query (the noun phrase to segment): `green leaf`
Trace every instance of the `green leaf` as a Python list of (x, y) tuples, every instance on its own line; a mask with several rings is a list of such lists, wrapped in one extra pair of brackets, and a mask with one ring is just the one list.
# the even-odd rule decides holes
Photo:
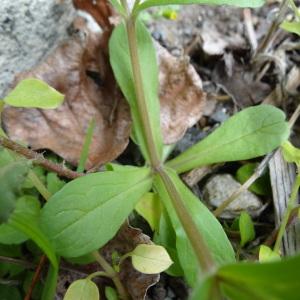
[(66, 183), (58, 177), (56, 173), (50, 172), (48, 172), (46, 178), (47, 190), (52, 194), (54, 194), (60, 190)]
[[(21, 212), (28, 218), (32, 220), (32, 222), (37, 222), (39, 215), (40, 209), (40, 205), (39, 201), (35, 198), (31, 196), (23, 196), (17, 200), (16, 205), (15, 211), (11, 214), (18, 214)], [(29, 238), (25, 234), (21, 232), (10, 225), (8, 220), (8, 223), (0, 225), (0, 243), (5, 244), (18, 244), (24, 242)]]
[[(263, 175), (262, 175), (257, 179), (255, 181), (248, 189), (250, 191), (257, 194), (258, 195), (270, 195), (271, 193), (271, 189), (269, 176), (268, 175), (266, 171)], [(236, 174), (236, 179), (242, 184), (248, 180), (253, 174), (255, 170), (258, 165), (258, 163), (247, 163), (239, 168)]]
[(107, 299), (108, 300), (119, 300), (119, 298), (116, 290), (113, 288), (109, 286), (106, 286), (105, 289), (105, 295)]
[[(26, 203), (30, 198), (24, 197), (24, 207), (18, 206), (13, 213), (10, 218), (8, 224), (24, 234), (29, 238), (33, 240), (44, 252), (48, 257), (54, 267), (54, 268), (58, 268), (58, 264), (56, 256), (53, 247), (49, 241), (46, 235), (40, 230), (39, 225), (33, 213), (29, 211), (28, 206)], [(27, 212), (24, 211), (27, 210)]]
[(285, 22), (281, 23), (280, 27), (285, 30), (289, 32), (294, 33), (300, 36), (300, 22), (293, 22), (283, 21)]
[(270, 105), (261, 105), (248, 108), (236, 114), (225, 122), (211, 134), (206, 138), (193, 146), (174, 159), (170, 161), (167, 165), (180, 173), (187, 171), (194, 168), (215, 163), (242, 160), (244, 160), (264, 155), (272, 151), (288, 138), (289, 134), (289, 127), (287, 122), (285, 122), (285, 116), (282, 111)]
[(239, 228), (241, 239), (240, 243), (242, 247), (244, 247), (246, 243), (253, 240), (255, 237), (255, 231), (254, 226), (252, 220), (250, 216), (247, 212), (242, 212), (239, 218)]
[(111, 239), (116, 233), (129, 214), (134, 208), (139, 199), (151, 188), (152, 180), (149, 169), (145, 168), (137, 168), (127, 171), (109, 171), (90, 174), (72, 181), (65, 185), (61, 190), (51, 197), (42, 210), (41, 217), (41, 227), (53, 244), (58, 254), (67, 257), (77, 257), (93, 251), (101, 247)]
[[(145, 159), (149, 161), (149, 154), (147, 148), (147, 142), (144, 135), (142, 122), (141, 121), (141, 116), (137, 106), (137, 101), (131, 64), (126, 30), (125, 25), (122, 23), (115, 28), (112, 34), (109, 45), (110, 55), (110, 60), (115, 76), (122, 91), (130, 105), (133, 122), (133, 133), (135, 140), (139, 145), (143, 154)], [(162, 137), (160, 127), (160, 109), (158, 97), (158, 69), (156, 60), (156, 56), (151, 36), (141, 21), (136, 21), (136, 30), (139, 56), (142, 73), (143, 86), (146, 97), (147, 113), (148, 111), (150, 125), (157, 151), (160, 157), (162, 156)]]
[(299, 300), (299, 288), (300, 266), (300, 255), (277, 262), (259, 263), (242, 263), (225, 266), (220, 268), (217, 275), (218, 278), (222, 283), (225, 294), (232, 300), (279, 300), (283, 299), (294, 300)]
[(21, 80), (21, 82), (4, 98), (5, 103), (17, 107), (32, 108), (53, 109), (59, 107), (63, 102), (64, 96), (46, 83), (40, 80), (32, 78)]
[(132, 263), (135, 269), (142, 273), (147, 274), (155, 274), (160, 273), (168, 269), (171, 265), (173, 263), (168, 253), (163, 246), (156, 245), (140, 244), (129, 254), (132, 259)]
[(267, 247), (269, 246), (261, 245), (259, 251), (259, 261), (262, 262), (272, 261), (276, 260), (280, 260), (281, 258), (279, 254), (280, 253), (274, 252), (271, 248)]
[(120, 4), (119, 0), (110, 0), (110, 2), (114, 8), (115, 8), (118, 13), (124, 16), (126, 16), (126, 14), (125, 10), (121, 4)]
[(0, 284), (0, 299), (3, 300), (22, 300), (22, 297), (20, 291), (16, 287), (5, 285)]
[(145, 0), (139, 5), (135, 11), (135, 15), (136, 14), (140, 11), (154, 6), (175, 5), (173, 4), (178, 5), (183, 4), (181, 5), (192, 4), (198, 4), (219, 5), (230, 5), (240, 7), (258, 7), (263, 5), (265, 1), (261, 0), (240, 0), (242, 1), (234, 0)]
[(20, 160), (15, 162), (10, 163), (0, 168), (0, 224), (7, 221), (10, 215), (13, 211), (15, 207), (18, 196), (21, 194), (20, 188), (26, 177), (29, 170), (29, 162), (25, 160)]
[(81, 279), (73, 282), (69, 287), (63, 299), (64, 300), (99, 300), (100, 298), (99, 291), (97, 285), (92, 281), (88, 279)]
[(139, 201), (135, 207), (135, 209), (138, 213), (140, 215), (148, 222), (150, 226), (153, 231), (157, 230), (159, 227), (159, 222), (161, 214), (161, 203), (159, 198), (157, 194), (153, 193), (146, 193)]
[(188, 300), (220, 300), (220, 298), (219, 294), (215, 294), (214, 292), (217, 287), (216, 277), (212, 276), (207, 276), (200, 281), (195, 288), (190, 299)]
[[(234, 262), (235, 258), (234, 252), (230, 243), (221, 225), (218, 221), (202, 202), (185, 186), (173, 170), (167, 170), (168, 173), (182, 199), (184, 199), (184, 203), (212, 254), (217, 264), (224, 264)], [(180, 222), (175, 212), (168, 194), (161, 179), (157, 176), (154, 181), (156, 189), (167, 211), (170, 218), (176, 234), (176, 241), (177, 253), (186, 278), (189, 284), (193, 286), (198, 283), (199, 265), (192, 247)]]
[(282, 149), (282, 151), (284, 158), (287, 162), (294, 163), (296, 163), (299, 167), (300, 165), (300, 149), (294, 147), (288, 140), (281, 145)]

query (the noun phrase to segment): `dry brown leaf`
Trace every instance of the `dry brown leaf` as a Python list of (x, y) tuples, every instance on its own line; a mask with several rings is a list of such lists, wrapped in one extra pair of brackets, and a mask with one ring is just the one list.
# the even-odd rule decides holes
[[(66, 96), (63, 106), (55, 110), (26, 109), (6, 108), (3, 115), (4, 125), (10, 137), (14, 140), (26, 141), (33, 149), (50, 149), (72, 164), (76, 165), (79, 159), (87, 127), (93, 117), (96, 121), (96, 126), (86, 167), (88, 169), (113, 160), (126, 148), (130, 133), (130, 115), (128, 105), (122, 97), (118, 89), (109, 64), (107, 45), (111, 30), (92, 32), (85, 23), (84, 18), (78, 18), (74, 23), (77, 36), (60, 46), (43, 62), (34, 69), (18, 76), (16, 82), (27, 77), (36, 77), (47, 82)], [(159, 76), (160, 84), (159, 94), (161, 103), (161, 125), (165, 144), (176, 143), (184, 134), (186, 129), (194, 125), (201, 117), (205, 100), (205, 95), (202, 90), (202, 82), (195, 70), (186, 60), (179, 59), (169, 54), (167, 50), (157, 44), (158, 58), (160, 70)], [(90, 3), (90, 1), (75, 1), (79, 8), (82, 3)], [(105, 23), (105, 17), (97, 17), (100, 24)], [(86, 9), (91, 10), (91, 4), (89, 4)]]
[(84, 20), (80, 17), (76, 24), (79, 35), (60, 46), (43, 62), (32, 71), (24, 73), (17, 77), (17, 81), (29, 76), (42, 79), (65, 95), (64, 105), (55, 110), (27, 109), (20, 109), (8, 107), (4, 110), (3, 119), (6, 130), (12, 139), (26, 141), (34, 150), (43, 148), (50, 149), (71, 163), (76, 165), (80, 156), (84, 139), (89, 122), (94, 118), (96, 122), (93, 139), (88, 160), (86, 166), (89, 168), (113, 160), (124, 150), (127, 145), (130, 132), (130, 114), (128, 106), (118, 90), (107, 57), (107, 34), (93, 33), (83, 24)]
[(158, 44), (156, 44), (159, 66), (159, 78), (160, 88), (159, 93), (161, 108), (161, 116), (160, 116), (164, 142), (166, 144), (171, 144), (176, 142), (181, 139), (187, 129), (195, 124), (201, 117), (203, 112), (206, 96), (202, 89), (202, 81), (190, 63), (185, 59), (179, 59), (171, 55), (168, 51)]

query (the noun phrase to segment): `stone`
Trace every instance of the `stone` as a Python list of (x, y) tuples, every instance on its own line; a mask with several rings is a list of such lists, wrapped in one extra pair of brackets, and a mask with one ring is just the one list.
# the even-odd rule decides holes
[[(205, 184), (203, 192), (205, 201), (210, 205), (214, 207), (218, 207), (229, 197), (237, 190), (241, 187), (241, 184), (236, 181), (230, 174), (223, 174), (219, 175), (215, 175)], [(257, 216), (261, 211), (264, 207), (260, 199), (255, 195), (247, 190), (244, 192), (237, 198), (225, 209), (220, 217), (229, 219), (238, 216), (242, 211), (246, 211), (253, 217)]]
[(3, 97), (13, 81), (15, 74), (30, 69), (44, 58), (54, 48), (63, 40), (68, 37), (68, 29), (74, 18), (76, 13), (71, 0), (25, 0), (19, 1), (1, 0), (0, 11), (0, 97)]

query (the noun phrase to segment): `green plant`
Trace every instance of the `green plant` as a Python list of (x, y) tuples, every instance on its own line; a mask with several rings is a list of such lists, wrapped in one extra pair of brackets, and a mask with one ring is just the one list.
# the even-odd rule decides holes
[[(49, 258), (52, 264), (48, 274), (46, 290), (43, 295), (44, 299), (51, 299), (55, 290), (59, 260), (59, 256), (66, 258), (76, 258), (89, 254), (100, 264), (104, 271), (93, 273), (86, 278), (73, 283), (64, 299), (76, 299), (79, 290), (83, 299), (99, 299), (98, 291), (91, 280), (96, 276), (105, 276), (111, 278), (115, 285), (119, 299), (128, 299), (128, 295), (118, 276), (118, 270), (109, 264), (98, 252), (117, 232), (134, 208), (146, 218), (155, 232), (155, 240), (167, 249), (174, 263), (169, 270), (170, 274), (179, 275), (183, 274), (189, 285), (195, 288), (193, 299), (222, 299), (226, 297), (233, 299), (296, 299), (298, 282), (296, 281), (300, 268), (295, 269), (300, 263), (300, 258), (296, 257), (284, 261), (265, 264), (253, 263), (236, 263), (234, 251), (220, 223), (206, 207), (181, 181), (179, 174), (200, 166), (221, 162), (243, 160), (265, 155), (282, 144), (289, 137), (289, 128), (282, 111), (272, 106), (262, 105), (248, 108), (236, 114), (206, 138), (178, 156), (165, 162), (163, 142), (159, 124), (158, 71), (155, 52), (150, 34), (139, 19), (139, 14), (142, 10), (156, 5), (201, 3), (246, 6), (257, 6), (263, 3), (259, 0), (248, 1), (224, 0), (203, 1), (191, 0), (147, 0), (143, 2), (137, 0), (131, 10), (126, 0), (111, 0), (114, 6), (124, 19), (114, 30), (110, 40), (110, 60), (117, 81), (130, 106), (133, 123), (132, 138), (139, 146), (145, 160), (145, 166), (137, 167), (108, 164), (105, 171), (82, 176), (66, 184), (49, 198), (43, 184), (32, 175), (31, 181), (47, 201), (39, 213), (39, 222), (32, 214), (18, 215), (19, 195), (8, 175), (2, 175), (9, 182), (1, 190), (1, 197), (7, 186), (11, 189), (11, 197), (7, 203), (1, 200), (1, 221), (6, 223), (17, 234), (21, 233), (35, 241)], [(163, 248), (150, 248), (143, 246), (124, 256), (131, 256), (137, 269), (147, 269), (146, 260), (164, 257), (163, 268), (156, 268), (155, 263), (151, 272), (160, 272), (168, 267), (171, 261)], [(28, 107), (42, 107), (30, 98), (33, 89), (24, 88), (19, 90), (20, 86), (3, 100), (9, 104)], [(249, 230), (245, 224), (252, 224), (248, 216), (244, 214), (240, 220), (240, 229), (243, 233), (242, 245), (254, 237), (253, 229)], [(43, 85), (38, 85), (44, 92), (46, 88), (51, 102), (42, 108), (51, 108), (61, 104), (61, 97)], [(13, 156), (5, 169), (20, 173), (15, 166), (23, 163), (19, 157)], [(82, 171), (93, 126), (92, 121), (85, 145), (79, 170)], [(148, 211), (138, 204), (142, 200), (160, 204), (160, 208)], [(23, 149), (11, 144), (3, 135), (0, 139), (1, 144), (22, 154)], [(107, 296), (114, 300), (116, 294), (113, 290), (107, 289)], [(272, 288), (276, 282), (280, 283), (280, 289)]]

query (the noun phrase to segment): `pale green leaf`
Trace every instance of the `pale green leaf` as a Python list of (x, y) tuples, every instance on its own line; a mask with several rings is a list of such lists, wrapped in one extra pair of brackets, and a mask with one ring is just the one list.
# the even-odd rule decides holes
[(138, 213), (140, 215), (147, 221), (153, 231), (157, 230), (159, 226), (159, 222), (161, 214), (161, 207), (160, 200), (157, 194), (153, 193), (147, 193), (141, 198), (135, 207), (135, 209)]
[(281, 147), (282, 147), (282, 151), (284, 158), (287, 162), (294, 163), (296, 163), (299, 167), (300, 165), (300, 149), (299, 149), (295, 147), (288, 141), (287, 141), (283, 143)]
[(291, 22), (285, 21), (279, 26), (283, 29), (289, 32), (294, 33), (300, 36), (300, 24), (299, 20), (298, 22)]
[[(198, 229), (206, 243), (216, 263), (220, 265), (236, 261), (233, 249), (221, 225), (218, 221), (202, 202), (185, 186), (173, 170), (168, 170), (168, 174), (176, 187), (178, 192), (181, 196), (187, 209), (192, 217)], [(155, 187), (167, 211), (176, 234), (176, 244), (178, 257), (187, 280), (190, 285), (193, 286), (197, 284), (200, 267), (196, 258), (194, 251), (186, 234), (175, 212), (168, 194), (161, 179), (157, 176), (155, 179)]]
[[(18, 214), (21, 212), (34, 222), (37, 222), (39, 216), (40, 208), (40, 204), (38, 200), (34, 197), (30, 196), (23, 196), (17, 200), (16, 205), (15, 211), (11, 214)], [(18, 244), (23, 242), (27, 240), (28, 238), (26, 235), (13, 227), (8, 223), (0, 224), (0, 243), (5, 244)]]
[(109, 171), (90, 174), (72, 181), (65, 185), (61, 190), (51, 197), (42, 210), (41, 217), (41, 224), (42, 228), (53, 244), (58, 254), (67, 257), (77, 257), (93, 251), (101, 247), (111, 239), (116, 233), (129, 214), (134, 208), (139, 199), (151, 188), (152, 180), (149, 169), (145, 168), (136, 168), (126, 172), (122, 171)]
[(275, 253), (272, 249), (265, 245), (261, 245), (259, 251), (259, 261), (261, 262), (265, 262), (270, 261), (279, 260), (281, 259), (280, 255), (276, 252)]
[(105, 295), (107, 299), (108, 300), (119, 300), (119, 298), (116, 290), (113, 288), (109, 286), (106, 286), (105, 289)]
[(240, 7), (258, 7), (263, 5), (265, 1), (261, 0), (240, 0), (242, 1), (234, 0), (145, 0), (139, 5), (135, 11), (135, 13), (137, 13), (142, 10), (151, 7), (155, 6), (170, 5), (178, 5), (197, 4), (218, 5), (228, 5)]
[(69, 287), (63, 299), (64, 300), (99, 300), (100, 298), (99, 291), (97, 285), (92, 281), (88, 279), (81, 279), (73, 282)]
[(157, 245), (139, 244), (130, 254), (132, 259), (132, 263), (135, 269), (142, 273), (149, 274), (155, 274), (160, 273), (168, 269), (171, 265), (173, 263), (168, 253), (164, 247)]
[(4, 99), (5, 103), (17, 107), (32, 108), (53, 109), (59, 107), (63, 102), (64, 96), (46, 83), (38, 79), (33, 78), (29, 78), (21, 81)]
[[(138, 143), (145, 158), (149, 161), (149, 155), (147, 147), (147, 142), (144, 135), (140, 112), (137, 106), (137, 101), (135, 89), (131, 62), (130, 59), (128, 43), (126, 29), (124, 23), (120, 23), (114, 30), (111, 37), (109, 45), (110, 55), (110, 60), (115, 76), (122, 91), (130, 105), (133, 122), (133, 130), (134, 140)], [(148, 111), (150, 125), (158, 155), (162, 157), (162, 138), (160, 126), (160, 109), (158, 97), (158, 69), (156, 60), (156, 56), (151, 36), (141, 21), (136, 21), (136, 30), (140, 63), (142, 74), (143, 88), (146, 99), (147, 113)]]
[(255, 237), (255, 231), (254, 226), (252, 220), (250, 216), (247, 212), (242, 212), (239, 218), (239, 228), (241, 239), (240, 243), (242, 247), (244, 247), (246, 243), (253, 240)]
[(300, 257), (299, 255), (281, 261), (261, 263), (245, 262), (221, 267), (217, 274), (218, 280), (222, 282), (222, 286), (225, 293), (231, 300), (279, 300), (283, 299), (294, 300), (299, 300)]
[(232, 117), (225, 122), (211, 134), (203, 140), (193, 146), (166, 164), (170, 167), (174, 169), (179, 173), (187, 171), (194, 168), (215, 163), (242, 160), (258, 157), (266, 154), (282, 144), (289, 137), (289, 128), (288, 124), (285, 120), (285, 116), (282, 111), (270, 105), (260, 105), (245, 109)]

